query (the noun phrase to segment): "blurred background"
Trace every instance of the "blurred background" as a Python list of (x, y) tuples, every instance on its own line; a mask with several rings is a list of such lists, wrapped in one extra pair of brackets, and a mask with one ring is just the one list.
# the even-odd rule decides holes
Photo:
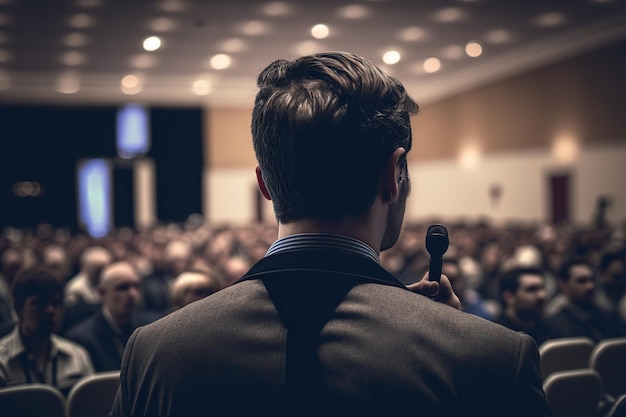
[(626, 62), (626, 2), (622, 0), (377, 0), (332, 1), (70, 0), (0, 0), (0, 228), (34, 228), (43, 224), (100, 237), (120, 228), (147, 229), (163, 223), (226, 224), (274, 223), (271, 204), (261, 199), (255, 185), (254, 158), (249, 127), (257, 74), (272, 61), (325, 50), (348, 50), (365, 56), (402, 81), (421, 106), (421, 113), (413, 119), (414, 147), (409, 156), (413, 187), (407, 209), (408, 222), (437, 221), (456, 222), (485, 220), (499, 224), (568, 224), (584, 226), (608, 224), (621, 229), (626, 223), (626, 115), (624, 109)]

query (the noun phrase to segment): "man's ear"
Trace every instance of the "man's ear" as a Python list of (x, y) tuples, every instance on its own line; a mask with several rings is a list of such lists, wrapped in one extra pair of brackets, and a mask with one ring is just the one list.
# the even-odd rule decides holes
[(406, 153), (405, 147), (397, 147), (388, 160), (382, 183), (383, 189), (383, 199), (387, 202), (396, 202), (399, 196), (402, 181), (407, 181), (406, 174), (403, 172), (404, 168), (401, 161)]
[(271, 197), (267, 189), (261, 173), (260, 167), (257, 165), (255, 169), (257, 180), (258, 187), (261, 193), (267, 200), (271, 200)]

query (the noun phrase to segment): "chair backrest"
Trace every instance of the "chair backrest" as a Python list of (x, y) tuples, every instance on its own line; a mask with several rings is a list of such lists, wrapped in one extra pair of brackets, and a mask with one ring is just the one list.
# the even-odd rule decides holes
[(4, 417), (65, 417), (65, 398), (59, 390), (49, 385), (41, 384), (27, 384), (22, 385), (0, 388), (0, 414)]
[(615, 397), (626, 394), (626, 338), (615, 338), (611, 339), (605, 339), (598, 342), (591, 355), (589, 367), (597, 372), (601, 377), (603, 381), (605, 392)]
[(540, 367), (543, 380), (553, 372), (588, 368), (591, 354), (595, 346), (594, 341), (588, 338), (579, 337), (573, 338), (565, 338), (548, 340), (539, 347), (541, 362)]
[(120, 371), (109, 371), (107, 372), (100, 372), (83, 378), (73, 386), (67, 397), (66, 412), (66, 417), (107, 417), (110, 411), (118, 388), (120, 384), (119, 375)]
[(624, 394), (617, 398), (615, 402), (608, 412), (605, 417), (626, 417), (626, 394)]
[(580, 370), (562, 371), (554, 372), (547, 377), (543, 384), (543, 388), (546, 396), (547, 401), (552, 409), (555, 417), (587, 417), (595, 415), (603, 392), (602, 381), (599, 375), (594, 371), (590, 369), (578, 369)]

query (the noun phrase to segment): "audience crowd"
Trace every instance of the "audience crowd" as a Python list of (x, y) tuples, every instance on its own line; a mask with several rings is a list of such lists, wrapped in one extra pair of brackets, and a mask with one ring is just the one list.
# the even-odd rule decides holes
[[(153, 321), (236, 282), (266, 251), (277, 235), (277, 226), (269, 224), (215, 227), (190, 221), (184, 224), (160, 225), (148, 230), (136, 231), (125, 228), (98, 239), (45, 225), (29, 230), (5, 228), (0, 239), (0, 386), (21, 383), (11, 379), (8, 352), (26, 352), (29, 360), (38, 356), (28, 352), (29, 346), (16, 345), (17, 332), (29, 329), (28, 296), (39, 303), (41, 317), (51, 317), (40, 339), (75, 356), (64, 360), (83, 373), (120, 369), (124, 345), (135, 328)], [(583, 227), (570, 225), (524, 224), (495, 225), (488, 221), (447, 223), (451, 244), (444, 258), (443, 273), (450, 278), (466, 312), (531, 335), (539, 345), (550, 339), (581, 336), (597, 341), (607, 338), (626, 336), (626, 226)], [(397, 245), (381, 254), (382, 264), (405, 285), (417, 281), (427, 269), (429, 257), (424, 244), (426, 229), (430, 223), (407, 222)], [(40, 278), (42, 268), (56, 278), (62, 286), (30, 285), (26, 294), (18, 276), (26, 270)], [(41, 379), (45, 381), (45, 357), (42, 361)], [(51, 298), (62, 300), (55, 305)]]

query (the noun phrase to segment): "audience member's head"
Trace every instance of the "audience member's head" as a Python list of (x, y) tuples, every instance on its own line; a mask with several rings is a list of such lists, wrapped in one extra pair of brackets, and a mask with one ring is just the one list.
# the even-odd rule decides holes
[(48, 268), (62, 279), (65, 281), (69, 278), (70, 268), (67, 256), (66, 250), (62, 247), (58, 245), (47, 245), (42, 252), (42, 265)]
[(101, 246), (92, 246), (86, 248), (82, 253), (80, 261), (81, 266), (81, 270), (86, 276), (88, 281), (93, 287), (97, 287), (103, 269), (112, 262), (112, 257), (109, 251), (105, 248)]
[(192, 247), (187, 243), (180, 240), (173, 240), (166, 245), (164, 255), (165, 269), (175, 277), (188, 269), (192, 254)]
[(27, 337), (36, 337), (40, 338), (47, 337), (52, 333), (56, 331), (61, 322), (63, 314), (62, 297), (64, 284), (50, 269), (42, 267), (35, 267), (20, 270), (15, 276), (12, 287), (14, 307), (18, 317), (21, 334)]
[(601, 255), (599, 269), (599, 273), (601, 281), (601, 285), (608, 291), (617, 293), (618, 296), (626, 290), (626, 253), (622, 250), (613, 250), (605, 252)]
[(252, 266), (250, 261), (245, 257), (235, 255), (237, 256), (232, 256), (224, 263), (223, 267), (224, 283), (226, 287), (234, 283), (244, 275)]
[(463, 302), (463, 294), (465, 290), (465, 278), (462, 270), (459, 263), (458, 259), (453, 257), (444, 257), (442, 265), (442, 274), (447, 276), (451, 284), (453, 289), (458, 296)]
[(3, 277), (6, 281), (9, 286), (15, 276), (15, 275), (23, 266), (23, 257), (21, 253), (18, 249), (10, 247), (3, 251), (1, 259), (2, 266), (1, 273)]
[(538, 268), (526, 267), (514, 267), (503, 274), (500, 278), (500, 292), (505, 314), (516, 318), (520, 321), (525, 322), (534, 321), (540, 319), (543, 313), (546, 300), (545, 279), (542, 271)]
[(567, 298), (571, 303), (581, 306), (587, 306), (591, 304), (595, 293), (595, 269), (589, 261), (582, 257), (574, 257), (565, 261), (561, 267), (558, 274), (558, 281), (560, 290)]
[(140, 276), (132, 264), (128, 262), (116, 262), (106, 267), (102, 272), (98, 288), (99, 293), (101, 297), (103, 307), (107, 309), (109, 313), (118, 324), (127, 322), (133, 314), (137, 312), (140, 306), (142, 300), (141, 291), (141, 280)]
[(171, 298), (175, 309), (181, 308), (193, 302), (204, 298), (220, 290), (221, 288), (221, 282), (217, 276), (213, 275), (206, 271), (198, 270), (194, 270), (182, 273), (176, 278), (171, 287)]

